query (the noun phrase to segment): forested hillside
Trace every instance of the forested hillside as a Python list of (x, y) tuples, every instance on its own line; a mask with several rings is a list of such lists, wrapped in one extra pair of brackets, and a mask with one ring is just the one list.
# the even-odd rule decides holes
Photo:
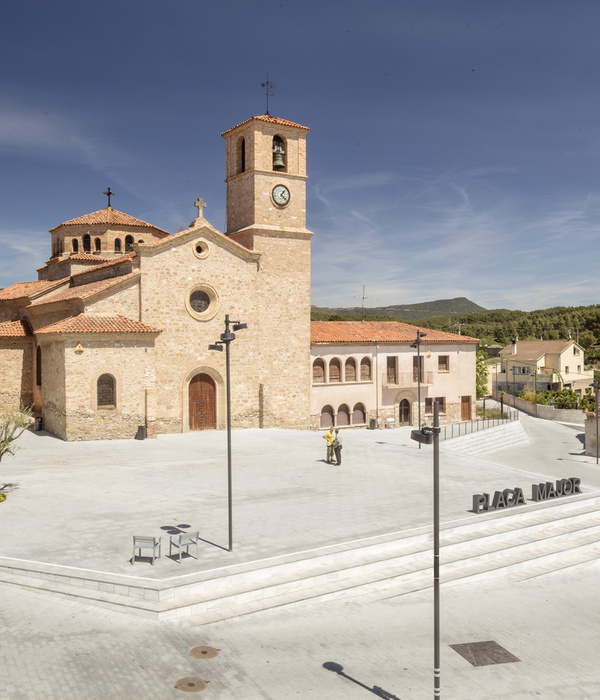
[[(507, 345), (515, 336), (522, 340), (546, 339), (565, 339), (572, 338), (586, 348), (586, 360), (600, 359), (600, 347), (591, 347), (600, 342), (600, 305), (574, 307), (557, 307), (529, 312), (501, 309), (469, 313), (457, 313), (450, 316), (442, 314), (417, 318), (404, 318), (396, 317), (392, 319), (416, 325), (480, 338), (483, 344), (490, 345), (494, 344)], [(344, 315), (337, 313), (328, 316), (330, 320), (360, 320), (360, 314)], [(365, 314), (365, 320), (392, 320), (389, 315), (373, 316)], [(314, 314), (313, 320), (329, 320), (323, 314)]]

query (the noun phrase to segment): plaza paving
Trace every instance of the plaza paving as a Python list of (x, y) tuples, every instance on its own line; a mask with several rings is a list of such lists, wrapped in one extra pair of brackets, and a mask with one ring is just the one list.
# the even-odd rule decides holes
[[(324, 442), (319, 433), (281, 430), (234, 431), (234, 552), (227, 553), (227, 492), (225, 435), (222, 431), (160, 437), (156, 440), (65, 443), (43, 434), (23, 435), (23, 450), (0, 464), (2, 483), (13, 484), (0, 508), (0, 556), (144, 577), (161, 578), (393, 532), (431, 526), (431, 449), (411, 442), (408, 429), (344, 432), (343, 466), (333, 467), (324, 463)], [(270, 612), (194, 628), (191, 623), (160, 623), (4, 585), (0, 613), (0, 700), (51, 698), (136, 699), (182, 697), (173, 685), (180, 677), (199, 676), (211, 681), (199, 698), (356, 698), (377, 696), (373, 688), (383, 688), (388, 697), (414, 700), (432, 696), (432, 594), (428, 591), (372, 603), (356, 599)], [(600, 698), (599, 637), (597, 590), (598, 564), (514, 584), (502, 581), (442, 587), (442, 697), (463, 700), (474, 698)], [(476, 519), (469, 510), (473, 493), (529, 484), (542, 479), (579, 476), (585, 491), (600, 490), (600, 471), (593, 458), (584, 456), (577, 429), (522, 416), (529, 442), (474, 458), (441, 450), (442, 522)], [(143, 561), (130, 565), (132, 534), (162, 535), (167, 544), (166, 526), (188, 524), (204, 537), (199, 560), (188, 558), (180, 565), (163, 554), (153, 567)], [(447, 645), (494, 639), (522, 661), (480, 668), (472, 667)], [(191, 647), (209, 645), (222, 650), (215, 659), (196, 660), (187, 655)], [(324, 662), (341, 663), (349, 679), (322, 668)]]

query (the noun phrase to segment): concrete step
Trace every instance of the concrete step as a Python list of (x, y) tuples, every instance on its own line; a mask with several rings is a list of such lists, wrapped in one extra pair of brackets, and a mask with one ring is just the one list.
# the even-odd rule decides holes
[(440, 444), (441, 449), (468, 455), (476, 455), (514, 445), (528, 440), (527, 434), (519, 420), (505, 424), (444, 440)]
[[(0, 583), (160, 619), (189, 619), (189, 624), (201, 624), (273, 608), (359, 595), (390, 597), (432, 586), (432, 532), (428, 527), (409, 533), (396, 533), (273, 558), (175, 577), (162, 581), (58, 567), (23, 562), (0, 560)], [(582, 494), (560, 500), (471, 516), (460, 522), (443, 525), (440, 535), (441, 580), (444, 584), (499, 575), (525, 575), (533, 571), (547, 572), (551, 568), (590, 560), (600, 552), (600, 498), (595, 494)]]

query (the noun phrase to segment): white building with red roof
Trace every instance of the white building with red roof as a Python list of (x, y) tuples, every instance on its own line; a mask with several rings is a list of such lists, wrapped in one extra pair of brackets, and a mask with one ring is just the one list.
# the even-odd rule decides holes
[[(476, 350), (479, 339), (393, 322), (353, 322), (313, 321), (311, 325), (311, 355), (312, 377), (311, 416), (313, 426), (324, 428), (332, 426), (365, 425), (380, 427), (418, 425), (420, 399), (422, 421), (432, 416), (434, 400), (439, 402), (441, 422), (472, 420), (476, 396)], [(417, 349), (417, 336), (421, 344)]]

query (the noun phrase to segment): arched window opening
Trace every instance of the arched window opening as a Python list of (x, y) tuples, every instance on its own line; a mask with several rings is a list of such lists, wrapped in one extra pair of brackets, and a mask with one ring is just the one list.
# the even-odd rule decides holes
[(345, 404), (341, 404), (338, 409), (336, 425), (339, 426), (346, 426), (350, 424), (349, 407)]
[(121, 241), (118, 237), (114, 242), (114, 251), (117, 252), (121, 252)]
[(246, 169), (246, 159), (245, 138), (242, 136), (238, 143), (238, 172), (243, 173)]
[(366, 357), (361, 360), (360, 368), (361, 374), (361, 381), (371, 381), (371, 362), (370, 358)]
[(100, 238), (96, 238), (94, 242), (95, 250), (96, 252), (100, 252), (101, 250), (101, 242)]
[(38, 346), (36, 352), (36, 385), (41, 388), (42, 382), (42, 351), (40, 346)]
[(339, 359), (335, 358), (329, 363), (329, 382), (341, 382), (341, 364)]
[(134, 243), (134, 239), (133, 236), (129, 235), (125, 237), (125, 251), (128, 252), (132, 251), (132, 247)]
[(352, 382), (356, 381), (356, 363), (354, 358), (348, 358), (345, 363), (345, 371), (344, 380), (347, 382)]
[(75, 254), (76, 253), (79, 251), (79, 243), (77, 239), (72, 239), (72, 250)]
[(317, 358), (313, 364), (313, 384), (320, 383), (324, 383), (325, 379), (325, 367), (324, 362), (321, 358)]
[(322, 408), (320, 419), (320, 428), (328, 428), (333, 427), (333, 409), (331, 405), (327, 405)]
[(362, 403), (358, 403), (353, 407), (352, 422), (353, 425), (357, 425), (366, 423), (366, 417), (365, 408)]
[(85, 234), (83, 237), (83, 251), (88, 253), (91, 252), (91, 238), (89, 234)]
[(98, 408), (114, 408), (116, 404), (115, 378), (110, 374), (102, 374), (97, 381), (97, 404)]
[(286, 153), (284, 147), (284, 142), (281, 137), (277, 135), (273, 137), (273, 171), (286, 171)]

